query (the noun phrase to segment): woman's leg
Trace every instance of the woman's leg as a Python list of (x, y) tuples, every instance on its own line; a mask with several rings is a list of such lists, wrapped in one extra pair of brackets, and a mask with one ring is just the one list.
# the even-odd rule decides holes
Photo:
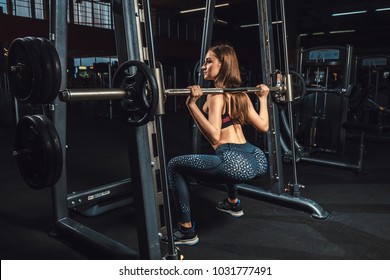
[(222, 161), (217, 156), (209, 155), (184, 155), (171, 159), (168, 164), (167, 172), (169, 188), (174, 200), (179, 222), (179, 230), (175, 231), (174, 234), (175, 244), (180, 245), (193, 245), (197, 243), (199, 239), (195, 232), (195, 224), (192, 223), (191, 216), (189, 191), (185, 176), (188, 175), (204, 178), (209, 175), (213, 175)]
[(227, 184), (226, 187), (227, 192), (227, 196), (230, 202), (235, 203), (237, 202), (238, 198), (238, 192), (236, 184)]
[(188, 226), (191, 221), (190, 199), (188, 186), (185, 177), (189, 175), (195, 177), (199, 177), (203, 179), (212, 178), (218, 174), (218, 168), (221, 163), (221, 159), (214, 155), (199, 155), (196, 154), (192, 155), (184, 155), (176, 157), (170, 160), (168, 164), (167, 171), (169, 189), (173, 197), (178, 215), (179, 222)]

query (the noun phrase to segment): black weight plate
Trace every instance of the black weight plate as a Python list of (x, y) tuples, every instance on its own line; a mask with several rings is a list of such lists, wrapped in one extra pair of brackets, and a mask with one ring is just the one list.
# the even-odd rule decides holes
[(46, 125), (46, 121), (51, 122), (45, 116), (41, 115), (32, 115), (36, 122), (40, 127), (43, 132), (42, 137), (42, 146), (48, 148), (45, 150), (43, 150), (43, 154), (42, 159), (44, 158), (48, 165), (44, 166), (42, 165), (43, 169), (47, 172), (42, 172), (43, 176), (42, 179), (43, 183), (42, 188), (51, 187), (55, 173), (55, 169), (57, 156), (58, 152), (58, 147), (55, 145), (53, 145), (53, 140), (51, 135)]
[(36, 118), (40, 118), (43, 124), (44, 123), (46, 127), (46, 128), (51, 140), (51, 145), (53, 148), (54, 157), (53, 168), (53, 176), (52, 180), (49, 185), (52, 186), (57, 183), (62, 173), (63, 161), (62, 147), (59, 135), (54, 125), (50, 120), (50, 119), (43, 115), (35, 115)]
[(8, 76), (11, 91), (17, 100), (27, 103), (33, 101), (39, 91), (41, 74), (40, 75), (39, 59), (38, 55), (29, 49), (28, 45), (23, 38), (17, 38), (11, 43), (8, 54)]
[[(140, 126), (145, 124), (153, 119), (157, 107), (158, 99), (158, 88), (156, 79), (151, 69), (145, 64), (139, 61), (127, 61), (120, 65), (114, 75), (113, 80), (113, 87), (125, 89), (127, 93), (123, 98), (121, 103), (123, 115), (125, 116), (127, 122), (136, 126)], [(137, 71), (131, 71), (135, 69)]]
[(41, 38), (31, 37), (26, 37), (25, 40), (30, 40), (32, 45), (34, 45), (38, 52), (40, 57), (41, 66), (42, 72), (42, 77), (41, 90), (39, 98), (34, 102), (44, 104), (49, 103), (49, 98), (51, 94), (53, 77), (51, 58), (46, 47)]
[(51, 59), (52, 79), (52, 86), (51, 93), (49, 97), (48, 102), (49, 103), (55, 100), (60, 90), (61, 82), (61, 65), (59, 56), (57, 51), (53, 44), (47, 39), (45, 38), (40, 38), (41, 40), (45, 45), (48, 51), (48, 53)]
[(15, 148), (17, 164), (22, 177), (29, 186), (35, 189), (42, 189), (49, 186), (53, 177), (53, 169), (54, 155), (50, 137), (45, 126), (40, 119), (33, 116), (25, 116), (18, 123), (16, 131), (14, 148)]
[(32, 93), (31, 99), (28, 100), (29, 103), (39, 104), (41, 103), (42, 91), (43, 76), (41, 59), (41, 55), (39, 50), (32, 40), (31, 37), (25, 37), (23, 39), (28, 49), (29, 54), (32, 59), (32, 61), (34, 64), (34, 77), (36, 80), (35, 86)]

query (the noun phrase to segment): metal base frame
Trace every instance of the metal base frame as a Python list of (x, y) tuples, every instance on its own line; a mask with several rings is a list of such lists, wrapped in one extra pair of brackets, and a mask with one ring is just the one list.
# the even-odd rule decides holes
[(239, 184), (237, 186), (238, 190), (258, 197), (265, 201), (296, 209), (302, 210), (311, 213), (313, 218), (322, 219), (326, 219), (329, 217), (329, 213), (322, 208), (318, 203), (310, 199), (299, 196), (293, 196), (286, 193), (278, 194), (260, 187), (247, 184)]

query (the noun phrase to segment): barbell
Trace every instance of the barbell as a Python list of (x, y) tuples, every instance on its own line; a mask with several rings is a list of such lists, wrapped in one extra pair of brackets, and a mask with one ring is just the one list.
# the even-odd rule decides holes
[[(145, 64), (139, 61), (131, 60), (120, 65), (113, 78), (113, 88), (109, 88), (93, 89), (89, 88), (81, 89), (67, 89), (59, 92), (59, 100), (65, 102), (96, 100), (120, 100), (121, 105), (126, 121), (136, 126), (141, 126), (153, 119), (157, 109), (159, 112), (163, 112), (164, 108), (157, 108), (162, 102), (157, 102), (161, 98), (163, 101), (166, 97), (173, 96), (188, 96), (191, 90), (187, 88), (177, 89), (165, 89), (162, 80), (162, 70), (159, 68), (151, 69)], [(276, 98), (280, 101), (286, 101), (282, 99), (282, 94), (289, 92), (289, 80), (286, 76), (278, 75), (277, 80), (277, 86), (270, 86), (269, 89), (273, 93), (274, 99)], [(236, 88), (201, 88), (204, 95), (210, 94), (236, 92), (241, 92), (254, 93), (260, 90), (258, 87), (240, 87)], [(303, 98), (302, 94), (297, 97), (293, 101)], [(304, 85), (303, 78), (301, 84)], [(290, 81), (290, 87), (293, 87)]]
[[(121, 105), (123, 114), (128, 122), (136, 126), (140, 126), (152, 120), (157, 110), (163, 112), (163, 102), (158, 102), (160, 97), (177, 96), (185, 96), (190, 94), (190, 89), (165, 89), (162, 80), (162, 68), (151, 69), (145, 64), (138, 61), (128, 61), (120, 65), (113, 78), (113, 89), (76, 89), (60, 91), (61, 77), (61, 67), (58, 54), (54, 46), (45, 38), (34, 37), (16, 38), (11, 44), (8, 53), (8, 75), (11, 91), (17, 100), (24, 103), (46, 104), (52, 102), (58, 96), (60, 100), (66, 102), (88, 100), (118, 100)], [(13, 156), (14, 155), (23, 178), (30, 187), (37, 189), (53, 186), (58, 180), (62, 171), (63, 156), (59, 135), (51, 121), (44, 115), (24, 116), (18, 123), (16, 131)], [(260, 91), (255, 87), (244, 87), (240, 88), (202, 88), (203, 94), (244, 91), (249, 93)], [(270, 87), (270, 91), (274, 93), (274, 97), (288, 91), (286, 84), (286, 78), (279, 75), (278, 86)]]
[[(164, 89), (162, 68), (156, 68), (152, 69), (142, 62), (133, 60), (122, 63), (114, 74), (112, 88), (108, 89), (69, 89), (60, 91), (61, 77), (61, 70), (59, 56), (51, 42), (44, 38), (34, 37), (16, 38), (11, 44), (8, 54), (8, 73), (11, 91), (20, 102), (43, 104), (50, 103), (58, 96), (61, 101), (65, 102), (91, 100), (115, 100), (116, 105), (118, 100), (122, 109), (118, 111), (125, 117), (126, 121), (136, 126), (141, 126), (152, 120), (155, 114), (164, 112), (164, 104), (158, 100), (164, 100), (169, 96), (186, 96), (190, 94), (190, 89)], [(272, 98), (276, 102), (296, 102), (301, 101), (305, 93), (305, 82), (300, 74), (293, 72), (296, 82), (292, 82), (292, 77), (275, 74), (276, 86), (269, 86)], [(234, 92), (242, 91), (252, 93), (260, 90), (255, 87), (242, 87), (238, 88), (202, 88), (203, 94)]]

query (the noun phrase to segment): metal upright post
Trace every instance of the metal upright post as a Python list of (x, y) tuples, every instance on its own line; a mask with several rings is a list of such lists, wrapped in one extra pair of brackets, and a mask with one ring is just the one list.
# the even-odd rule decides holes
[[(179, 259), (179, 254), (175, 247), (173, 233), (172, 218), (170, 204), (170, 199), (168, 187), (168, 181), (166, 167), (166, 159), (164, 137), (162, 117), (162, 114), (155, 114), (155, 124), (156, 140), (158, 148), (159, 174), (160, 175), (161, 191), (163, 196), (164, 212), (166, 225), (166, 229), (168, 240), (168, 253), (166, 257), (168, 259)], [(144, 10), (144, 14), (145, 40), (148, 52), (148, 61), (150, 67), (157, 71), (156, 66), (156, 60), (155, 56), (153, 34), (151, 16), (149, 0), (142, 0), (142, 6)]]
[[(136, 127), (128, 126), (128, 142), (129, 158), (134, 188), (134, 199), (137, 215), (137, 223), (138, 241), (141, 259), (161, 259), (160, 242), (158, 234), (159, 230), (157, 222), (158, 218), (156, 206), (156, 197), (154, 187), (151, 156), (148, 131), (148, 126), (144, 126)], [(127, 1), (117, 0), (113, 0), (112, 5), (115, 24), (115, 34), (119, 63), (123, 63), (127, 60), (136, 60), (144, 62), (149, 61), (148, 53), (145, 53), (145, 48), (142, 44), (142, 33), (140, 21), (141, 13), (138, 0)]]
[[(62, 173), (60, 178), (53, 188), (52, 191), (55, 221), (58, 221), (68, 216), (69, 214), (67, 203), (67, 183), (66, 160), (66, 128), (67, 124), (66, 103), (60, 102), (57, 97), (54, 102), (53, 111), (53, 122), (58, 132), (62, 146), (63, 162)], [(61, 83), (60, 90), (64, 90), (67, 85), (67, 26), (67, 1), (52, 0), (51, 2), (50, 35), (50, 40), (54, 45), (58, 53), (61, 65)]]
[[(350, 84), (351, 80), (352, 71), (353, 49), (352, 45), (347, 45), (346, 50), (346, 51), (345, 74), (343, 84), (343, 89), (347, 89)], [(348, 106), (349, 101), (348, 96), (343, 95), (345, 96), (340, 97), (342, 98), (341, 102), (342, 110), (340, 123), (346, 122), (347, 121), (348, 113)], [(338, 145), (338, 150), (341, 155), (345, 155), (346, 130), (341, 127), (340, 130), (338, 142), (339, 146)]]
[(285, 9), (284, 0), (280, 0), (280, 4), (282, 23), (282, 33), (284, 57), (284, 71), (287, 78), (288, 90), (286, 98), (288, 109), (288, 113), (290, 129), (290, 146), (292, 158), (291, 163), (292, 163), (293, 181), (292, 189), (291, 193), (295, 196), (300, 196), (300, 191), (301, 185), (298, 184), (297, 174), (296, 157), (294, 138), (295, 138), (294, 125), (292, 107), (292, 103), (294, 100), (292, 84), (291, 77), (289, 71), (288, 48), (287, 38), (286, 23)]
[[(199, 66), (201, 68), (207, 51), (211, 44), (212, 34), (214, 22), (215, 0), (206, 0), (206, 6), (204, 20), (202, 38), (202, 42), (200, 55)], [(192, 149), (193, 153), (201, 153), (201, 133), (199, 129), (195, 123), (194, 123), (192, 131)], [(198, 75), (198, 81), (197, 79), (198, 84), (202, 87), (204, 86), (204, 81), (201, 69)], [(204, 101), (205, 97), (201, 97), (199, 102)]]
[[(204, 20), (202, 36), (202, 42), (200, 56), (200, 60), (199, 67), (201, 67), (204, 61), (205, 55), (211, 44), (213, 31), (214, 22), (215, 4), (215, 0), (207, 0), (206, 3), (205, 13)], [(198, 84), (202, 87), (204, 81), (202, 71), (199, 71), (198, 76)]]
[[(269, 161), (269, 166), (272, 188), (275, 193), (281, 194), (284, 189), (283, 175), (282, 158), (280, 144), (279, 116), (278, 107), (272, 102), (271, 98), (268, 98), (269, 122), (269, 130), (267, 134)], [(261, 62), (262, 68), (263, 83), (268, 84), (272, 84), (272, 69), (275, 69), (275, 59), (273, 51), (274, 47), (273, 45), (272, 28), (271, 9), (269, 0), (258, 0), (258, 4), (259, 36), (264, 40), (260, 40), (260, 47), (262, 63)]]

